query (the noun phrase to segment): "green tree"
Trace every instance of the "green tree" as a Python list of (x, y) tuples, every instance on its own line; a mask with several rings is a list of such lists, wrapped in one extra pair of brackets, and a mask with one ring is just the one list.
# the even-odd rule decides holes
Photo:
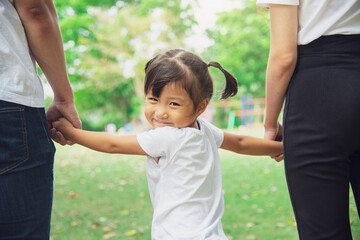
[(67, 60), (70, 79), (74, 88), (74, 92), (77, 106), (85, 127), (100, 130), (106, 123), (113, 122), (119, 127), (139, 115), (143, 94), (144, 65), (155, 53), (169, 48), (183, 46), (182, 40), (186, 37), (189, 30), (195, 22), (189, 6), (181, 7), (181, 0), (148, 0), (106, 1), (80, 0), (64, 1), (56, 0), (56, 4), (59, 14)]
[(230, 12), (224, 12), (220, 14), (216, 24), (215, 30), (207, 30), (209, 38), (213, 39), (215, 44), (207, 49), (204, 53), (208, 59), (213, 59), (220, 62), (223, 66), (230, 70), (238, 80), (239, 86), (239, 94), (252, 94), (257, 97), (264, 96), (266, 66), (269, 49), (270, 40), (269, 19), (266, 12), (259, 13), (254, 0), (247, 0), (243, 9), (235, 9)]

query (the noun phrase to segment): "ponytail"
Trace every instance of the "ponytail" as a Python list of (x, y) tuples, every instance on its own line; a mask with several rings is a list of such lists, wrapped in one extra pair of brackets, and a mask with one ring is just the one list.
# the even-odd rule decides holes
[(170, 83), (177, 83), (188, 93), (194, 104), (197, 107), (202, 100), (206, 98), (211, 99), (213, 95), (213, 81), (210, 75), (208, 67), (215, 67), (222, 71), (226, 79), (226, 85), (221, 95), (221, 99), (225, 99), (236, 95), (238, 90), (238, 84), (236, 78), (231, 73), (226, 70), (217, 62), (212, 61), (207, 64), (196, 54), (180, 49), (172, 49), (155, 57), (148, 62), (145, 67), (145, 79), (144, 90), (146, 95), (151, 91), (154, 97), (159, 97), (163, 87)]
[(223, 91), (220, 99), (225, 99), (231, 97), (232, 97), (237, 94), (238, 88), (238, 84), (236, 78), (229, 72), (222, 67), (218, 62), (212, 61), (208, 63), (207, 66), (210, 67), (210, 66), (218, 68), (221, 72), (222, 71), (225, 76), (226, 80), (226, 85)]

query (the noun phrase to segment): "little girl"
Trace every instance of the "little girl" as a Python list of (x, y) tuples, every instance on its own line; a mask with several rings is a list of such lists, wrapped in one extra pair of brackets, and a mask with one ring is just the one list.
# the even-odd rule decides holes
[(224, 132), (199, 117), (205, 110), (213, 94), (213, 82), (208, 70), (210, 66), (218, 68), (224, 73), (226, 80), (226, 86), (222, 94), (222, 99), (234, 96), (237, 92), (237, 80), (217, 62), (205, 63), (199, 56), (183, 50), (175, 49), (159, 55), (149, 61), (145, 68), (145, 92), (146, 96), (145, 109), (145, 116), (154, 129), (146, 132), (131, 136), (118, 136), (105, 133), (86, 131), (74, 128), (67, 120), (61, 119), (53, 124), (67, 139), (97, 151), (112, 153), (147, 155), (146, 170), (150, 195), (154, 210), (153, 214), (151, 239), (162, 240), (174, 239), (178, 240), (227, 239), (223, 231), (221, 220), (224, 210), (224, 200), (222, 190), (222, 181), (220, 160), (218, 152), (218, 147), (241, 154), (277, 156), (282, 153), (282, 143), (248, 136), (241, 136)]

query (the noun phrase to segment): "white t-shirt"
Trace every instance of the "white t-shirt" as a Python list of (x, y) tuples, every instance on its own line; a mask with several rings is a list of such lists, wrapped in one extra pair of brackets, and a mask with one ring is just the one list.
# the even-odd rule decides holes
[(33, 57), (30, 54), (26, 36), (20, 19), (11, 1), (7, 0), (1, 0), (0, 3), (0, 100), (11, 102), (33, 107), (44, 107), (44, 92), (42, 83), (37, 73), (35, 61)]
[(299, 5), (299, 21), (298, 44), (301, 45), (307, 44), (322, 36), (341, 34), (343, 35), (360, 34), (360, 0), (257, 0), (257, 6), (269, 7), (269, 4)]
[(158, 240), (170, 239), (175, 240), (223, 240), (227, 239), (223, 231), (221, 220), (224, 210), (224, 201), (222, 189), (222, 180), (221, 167), (218, 149), (223, 143), (224, 132), (202, 119), (198, 118), (200, 130), (193, 128), (182, 128), (164, 127), (151, 130), (137, 135), (137, 139), (141, 147), (148, 155), (146, 167), (150, 196), (154, 210), (152, 223), (151, 240)]

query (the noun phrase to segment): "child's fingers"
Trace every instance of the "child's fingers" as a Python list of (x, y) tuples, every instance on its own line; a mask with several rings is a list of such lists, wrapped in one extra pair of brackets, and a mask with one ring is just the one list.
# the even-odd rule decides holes
[(277, 162), (279, 162), (283, 160), (284, 159), (284, 155), (282, 154), (278, 154), (280, 155), (272, 156), (270, 157), (275, 160)]
[(67, 141), (61, 132), (57, 131), (56, 133), (57, 139), (56, 137), (57, 142), (61, 144), (62, 145), (66, 145), (67, 143)]
[(50, 129), (50, 135), (53, 140), (58, 143), (62, 145), (66, 145), (66, 141), (63, 135), (54, 128)]
[(284, 159), (284, 155), (282, 154), (279, 155), (274, 157), (275, 161), (279, 162), (283, 160)]
[(67, 140), (66, 144), (69, 145), (73, 145), (75, 143), (69, 140)]
[(51, 124), (53, 128), (54, 130), (54, 128), (57, 129), (60, 123), (59, 119), (58, 121), (55, 121), (51, 123)]

